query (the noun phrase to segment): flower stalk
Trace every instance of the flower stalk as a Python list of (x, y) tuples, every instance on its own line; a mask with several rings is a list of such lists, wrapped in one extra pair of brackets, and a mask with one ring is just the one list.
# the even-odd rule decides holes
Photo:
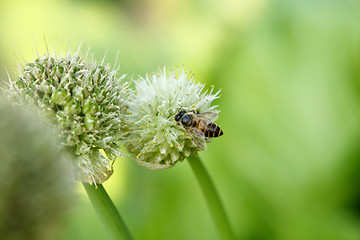
[(82, 183), (94, 208), (100, 221), (102, 224), (109, 239), (117, 239), (115, 240), (121, 239), (128, 240), (132, 239), (130, 232), (120, 214), (107, 193), (101, 183), (96, 186), (86, 183)]
[(221, 239), (235, 239), (233, 232), (231, 228), (230, 223), (224, 209), (219, 196), (217, 192), (214, 184), (210, 176), (205, 167), (198, 156), (191, 155), (188, 159), (188, 161), (196, 177), (204, 196), (206, 200), (214, 221), (217, 228), (220, 234)]

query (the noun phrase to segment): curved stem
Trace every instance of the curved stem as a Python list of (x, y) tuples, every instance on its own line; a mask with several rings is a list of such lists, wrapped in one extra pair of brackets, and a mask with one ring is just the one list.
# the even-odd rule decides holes
[(220, 234), (221, 239), (233, 239), (235, 238), (233, 233), (228, 219), (225, 212), (218, 194), (212, 181), (210, 176), (206, 170), (199, 157), (197, 156), (189, 156), (188, 160), (194, 173), (195, 174), (200, 186), (206, 200), (214, 221), (217, 228)]
[(87, 183), (82, 183), (94, 208), (98, 216), (100, 221), (105, 229), (105, 231), (109, 239), (128, 239), (126, 240), (132, 239), (131, 235), (123, 219), (105, 190), (101, 184), (96, 187)]

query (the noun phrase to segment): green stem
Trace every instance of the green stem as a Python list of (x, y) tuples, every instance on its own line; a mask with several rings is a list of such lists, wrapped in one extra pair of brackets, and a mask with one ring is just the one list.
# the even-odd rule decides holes
[(219, 197), (210, 176), (206, 170), (199, 157), (195, 156), (189, 156), (188, 160), (194, 173), (195, 174), (204, 195), (216, 226), (217, 227), (221, 237), (221, 239), (233, 239), (235, 238), (233, 233), (228, 219)]
[(115, 206), (107, 193), (101, 184), (96, 187), (87, 183), (82, 183), (94, 208), (102, 224), (109, 239), (132, 239), (131, 235), (123, 220)]

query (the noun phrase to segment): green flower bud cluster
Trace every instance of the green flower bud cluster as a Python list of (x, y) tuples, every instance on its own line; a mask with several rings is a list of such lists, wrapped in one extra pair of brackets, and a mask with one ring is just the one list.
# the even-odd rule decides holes
[(68, 156), (58, 143), (59, 139), (55, 138), (54, 129), (49, 127), (43, 122), (38, 119), (36, 114), (29, 113), (35, 109), (28, 106), (25, 108), (21, 108), (7, 101), (3, 98), (0, 98), (0, 154), (1, 158), (0, 165), (0, 239), (17, 240), (27, 239), (32, 240), (39, 240), (56, 239), (62, 225), (64, 214), (70, 205), (72, 196), (71, 190), (72, 186), (71, 181), (73, 177), (65, 163)]
[[(109, 65), (84, 62), (78, 54), (72, 56), (68, 54), (65, 58), (47, 55), (37, 58), (34, 62), (28, 63), (20, 70), (20, 75), (17, 80), (11, 82), (11, 92), (26, 101), (32, 101), (40, 107), (51, 122), (60, 127), (64, 145), (72, 149), (74, 156), (74, 164), (76, 168), (77, 179), (84, 182), (102, 183), (112, 175), (112, 165), (115, 158), (122, 155), (116, 142), (119, 140), (126, 110), (123, 104), (128, 88), (128, 84), (122, 82), (124, 76), (116, 78), (117, 69), (112, 71)], [(106, 156), (101, 153), (99, 149), (103, 150)]]

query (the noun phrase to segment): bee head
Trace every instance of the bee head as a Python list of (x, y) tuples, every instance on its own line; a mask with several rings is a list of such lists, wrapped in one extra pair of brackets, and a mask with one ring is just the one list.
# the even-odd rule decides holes
[(183, 116), (186, 112), (185, 110), (181, 110), (181, 108), (177, 114), (176, 114), (174, 118), (175, 118), (175, 121), (179, 122)]
[(189, 127), (191, 124), (191, 117), (190, 119), (189, 115), (184, 115), (181, 119), (181, 124), (186, 127)]

